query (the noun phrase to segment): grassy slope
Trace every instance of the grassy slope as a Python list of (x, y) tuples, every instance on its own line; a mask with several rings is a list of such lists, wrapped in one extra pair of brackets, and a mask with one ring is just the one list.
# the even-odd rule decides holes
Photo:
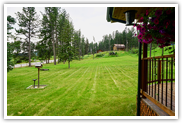
[[(162, 56), (162, 48), (157, 47), (157, 48), (151, 51), (151, 57), (156, 56)], [(172, 50), (167, 51), (169, 50), (165, 51), (165, 48), (171, 47), (169, 46), (168, 46), (164, 48), (164, 52), (163, 55), (169, 55), (171, 53), (168, 53)], [(147, 54), (148, 54), (149, 57), (150, 55), (150, 49)], [(172, 52), (171, 54), (173, 54)], [(155, 53), (155, 51), (156, 51), (156, 52)]]
[(35, 115), (44, 116), (71, 116), (75, 115), (86, 116), (129, 116), (134, 116), (136, 112), (136, 104), (137, 82), (137, 57), (133, 57), (126, 54), (121, 53), (121, 57), (98, 58), (92, 59), (92, 55), (83, 57), (86, 59), (79, 61), (75, 60), (71, 62), (71, 67), (69, 70), (67, 64), (59, 64), (55, 66), (51, 64), (44, 65), (43, 68), (47, 68), (51, 71), (40, 71), (40, 84), (44, 84), (49, 85), (44, 89), (38, 89), (26, 90), (27, 87), (33, 84), (32, 78), (33, 79), (37, 78), (37, 69), (33, 67), (18, 68), (11, 71), (7, 74), (7, 115), (22, 115), (31, 116)]

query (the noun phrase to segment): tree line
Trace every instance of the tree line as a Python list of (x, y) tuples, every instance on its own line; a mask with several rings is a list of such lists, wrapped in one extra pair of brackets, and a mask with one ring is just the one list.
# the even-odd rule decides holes
[(122, 32), (120, 32), (117, 30), (112, 32), (112, 34), (107, 35), (107, 34), (103, 36), (103, 37), (102, 41), (99, 41), (98, 48), (99, 49), (103, 50), (104, 51), (112, 51), (113, 49), (113, 45), (116, 44), (124, 44), (126, 49), (126, 51), (128, 51), (132, 49), (133, 48), (137, 48), (138, 46), (138, 38), (136, 36), (136, 32), (134, 28), (133, 27), (129, 28), (126, 27)]
[[(89, 43), (89, 40), (82, 35), (81, 30), (75, 30), (73, 23), (70, 18), (69, 14), (65, 10), (60, 7), (45, 7), (44, 12), (45, 13), (41, 12), (42, 16), (42, 20), (39, 20), (35, 7), (23, 7), (21, 12), (16, 12), (16, 16), (18, 20), (17, 22), (13, 17), (7, 15), (7, 38), (15, 38), (13, 43), (7, 42), (7, 52), (8, 56), (7, 57), (8, 71), (12, 69), (13, 64), (12, 59), (14, 60), (14, 63), (18, 63), (22, 60), (28, 61), (31, 67), (31, 59), (38, 57), (39, 60), (45, 60), (47, 64), (53, 55), (54, 59), (54, 65), (56, 65), (56, 60), (58, 60), (58, 63), (63, 62), (63, 63), (68, 62), (68, 68), (70, 68), (70, 62), (74, 59), (80, 60), (83, 59), (84, 55), (91, 53), (94, 58), (94, 54), (100, 49), (104, 51), (109, 51), (113, 50), (113, 44), (123, 44), (126, 46), (126, 50), (128, 50), (138, 46), (138, 40), (135, 36), (135, 31), (133, 27), (130, 29), (126, 28), (121, 32), (117, 31), (113, 31), (112, 34), (104, 35), (102, 41), (95, 41), (95, 37), (93, 37), (93, 41)], [(11, 35), (10, 30), (13, 29), (12, 25), (16, 23), (19, 25), (19, 29), (15, 29), (16, 33), (16, 37)], [(36, 38), (41, 39), (37, 42), (32, 42)]]
[[(46, 60), (46, 64), (47, 62), (48, 64), (50, 59), (53, 55), (54, 59), (54, 65), (56, 65), (56, 60), (57, 58), (59, 64), (59, 62), (64, 62), (68, 61), (68, 66), (70, 69), (70, 62), (74, 59), (78, 59), (78, 60), (82, 59), (85, 54), (88, 54), (89, 48), (89, 43), (88, 39), (84, 37), (85, 36), (81, 34), (81, 30), (74, 30), (74, 26), (71, 20), (70, 19), (69, 14), (65, 10), (60, 7), (45, 7), (45, 12), (40, 14), (42, 14), (42, 19), (40, 20), (39, 21), (38, 16), (35, 10), (35, 7), (23, 7), (22, 12), (17, 12), (16, 15), (18, 20), (17, 24), (18, 24), (20, 28), (19, 29), (15, 29), (16, 31), (16, 36), (12, 36), (9, 32), (12, 28), (13, 29), (12, 25), (16, 23), (15, 19), (11, 16), (7, 16), (7, 35), (7, 39), (11, 37), (15, 38), (13, 43), (8, 42), (7, 45), (9, 50), (8, 59), (9, 57), (8, 62), (12, 62), (10, 63), (6, 63), (11, 66), (8, 68), (8, 72), (9, 71), (13, 65), (12, 60), (13, 57), (15, 62), (19, 62), (20, 58), (20, 52), (23, 51), (21, 55), (23, 59), (28, 61), (29, 62), (29, 66), (31, 66), (31, 58), (35, 57), (37, 55), (40, 60)], [(36, 43), (32, 42), (37, 36), (40, 40)], [(21, 37), (24, 36), (24, 38)]]

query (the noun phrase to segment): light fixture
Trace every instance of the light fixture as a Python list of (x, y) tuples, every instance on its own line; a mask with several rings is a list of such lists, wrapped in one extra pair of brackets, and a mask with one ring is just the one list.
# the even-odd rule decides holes
[(129, 10), (125, 12), (123, 13), (125, 13), (126, 21), (126, 26), (130, 26), (134, 24), (131, 23), (133, 22), (135, 18), (135, 13), (138, 11), (134, 10)]

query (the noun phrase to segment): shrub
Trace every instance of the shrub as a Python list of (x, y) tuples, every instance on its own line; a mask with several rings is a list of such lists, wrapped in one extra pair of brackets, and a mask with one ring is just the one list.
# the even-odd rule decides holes
[(118, 55), (116, 54), (118, 53), (113, 51), (108, 54), (110, 55)]
[(133, 48), (131, 50), (132, 55), (133, 54), (138, 54), (138, 51), (140, 50)]
[(102, 57), (106, 54), (99, 53), (98, 54), (97, 52), (96, 57)]

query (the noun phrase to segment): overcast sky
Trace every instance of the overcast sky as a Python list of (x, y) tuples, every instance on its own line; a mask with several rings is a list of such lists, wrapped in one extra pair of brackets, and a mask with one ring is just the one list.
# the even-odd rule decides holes
[[(60, 5), (61, 9), (65, 9), (67, 13), (69, 13), (71, 19), (74, 25), (74, 29), (77, 30), (81, 29), (81, 34), (85, 36), (84, 37), (89, 39), (89, 43), (93, 41), (93, 36), (95, 37), (95, 41), (97, 42), (102, 40), (103, 36), (107, 34), (112, 34), (112, 32), (117, 30), (120, 32), (122, 32), (125, 28), (125, 24), (119, 23), (113, 23), (107, 22), (106, 17), (107, 7), (79, 7), (79, 4), (78, 7), (62, 7), (62, 5)], [(7, 7), (7, 15), (11, 15), (12, 17), (16, 18), (16, 17), (15, 13), (19, 11), (20, 12), (22, 12), (22, 7)], [(37, 13), (41, 15), (40, 12), (41, 10), (44, 14), (44, 7), (35, 7)], [(15, 27), (18, 28), (18, 26), (16, 23)], [(40, 19), (42, 19), (41, 17), (40, 15)]]
[[(36, 10), (39, 16), (40, 14), (41, 16), (40, 11), (44, 13), (44, 7), (61, 7), (61, 9), (65, 9), (67, 13), (69, 13), (71, 19), (73, 23), (75, 31), (76, 30), (81, 30), (81, 35), (84, 35), (84, 37), (89, 39), (89, 43), (93, 41), (93, 37), (95, 37), (95, 42), (98, 42), (102, 40), (104, 35), (109, 34), (107, 35), (112, 34), (112, 32), (117, 30), (120, 32), (122, 32), (125, 28), (125, 24), (119, 23), (118, 22), (114, 23), (107, 22), (106, 17), (107, 8), (108, 6), (112, 7), (113, 6), (118, 7), (122, 7), (131, 6), (129, 7), (136, 6), (134, 7), (141, 6), (146, 7), (148, 5), (143, 4), (132, 4), (128, 5), (124, 4), (10, 4), (8, 5), (7, 3), (7, 13), (4, 14), (9, 15), (10, 15), (15, 18), (17, 18), (16, 17), (15, 13), (20, 12), (22, 12), (22, 7), (35, 7)], [(157, 4), (153, 6), (163, 6), (165, 4)], [(154, 5), (149, 3), (148, 6), (152, 6)], [(18, 26), (16, 23), (15, 27), (18, 28)], [(33, 42), (36, 41), (38, 40), (34, 40)], [(41, 17), (40, 15), (40, 19), (42, 19)], [(131, 25), (130, 27), (127, 28), (131, 28)], [(166, 6), (169, 4), (165, 5)]]

